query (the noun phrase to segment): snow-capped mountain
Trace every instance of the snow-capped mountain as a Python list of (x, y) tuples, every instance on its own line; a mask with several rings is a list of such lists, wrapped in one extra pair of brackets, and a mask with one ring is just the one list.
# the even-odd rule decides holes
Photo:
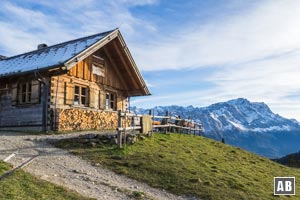
[(250, 102), (246, 99), (240, 98), (221, 103), (217, 103), (212, 105), (208, 107), (199, 109), (201, 114), (199, 119), (203, 124), (207, 133), (213, 133), (216, 131), (220, 132), (233, 131), (247, 131), (258, 132), (281, 131), (285, 131), (300, 130), (300, 124), (295, 120), (290, 120), (273, 113), (270, 109), (265, 103)]
[[(170, 112), (172, 116), (177, 115), (182, 117), (180, 118), (190, 118), (203, 124), (205, 136), (219, 140), (225, 138), (226, 143), (241, 147), (246, 149), (268, 157), (277, 157), (293, 152), (300, 150), (300, 124), (296, 120), (284, 118), (277, 114), (274, 114), (265, 103), (251, 102), (243, 98), (239, 98), (224, 102), (213, 104), (207, 107), (199, 108), (191, 106), (186, 107), (176, 106), (158, 106), (153, 108), (155, 115), (165, 115), (166, 111)], [(148, 110), (132, 107), (131, 110), (136, 113), (148, 113)], [(287, 143), (283, 143), (284, 140)]]

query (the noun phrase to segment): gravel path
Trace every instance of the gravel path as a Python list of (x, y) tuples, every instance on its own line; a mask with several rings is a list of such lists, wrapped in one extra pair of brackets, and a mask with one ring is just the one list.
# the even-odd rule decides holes
[(26, 171), (45, 180), (55, 183), (76, 191), (84, 196), (100, 199), (118, 200), (121, 199), (131, 199), (130, 197), (134, 191), (143, 192), (145, 195), (145, 199), (159, 199), (163, 200), (188, 199), (183, 197), (178, 197), (163, 190), (155, 189), (147, 185), (117, 174), (100, 166), (93, 166), (90, 163), (75, 156), (62, 149), (56, 148), (49, 143), (49, 139), (60, 139), (77, 136), (88, 133), (75, 133), (63, 135), (26, 135), (21, 133), (11, 132), (0, 132), (0, 159), (3, 160), (11, 154), (15, 152), (17, 153), (15, 157), (11, 158), (8, 162), (15, 166), (19, 165), (35, 155), (39, 155), (28, 165), (23, 169)]

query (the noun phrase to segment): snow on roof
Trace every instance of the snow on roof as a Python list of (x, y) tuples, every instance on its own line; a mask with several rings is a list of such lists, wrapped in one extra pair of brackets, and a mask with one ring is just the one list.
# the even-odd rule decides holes
[(22, 54), (7, 58), (3, 60), (0, 60), (0, 76), (6, 76), (18, 73), (26, 72), (38, 69), (50, 68), (52, 67), (63, 66), (65, 62), (69, 60), (75, 56), (91, 46), (115, 30), (111, 31), (105, 32), (90, 36), (58, 44), (41, 49)]

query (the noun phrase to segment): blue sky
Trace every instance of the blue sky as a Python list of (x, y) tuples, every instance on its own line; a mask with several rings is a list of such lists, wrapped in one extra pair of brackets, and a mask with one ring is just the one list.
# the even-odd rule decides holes
[(244, 97), (251, 101), (266, 102), (274, 112), (288, 118), (300, 119), (300, 1), (290, 0), (179, 0), (112, 0), (108, 1), (96, 0), (62, 0), (58, 1), (38, 0), (1, 0), (0, 19), (0, 54), (9, 56), (33, 50), (40, 43), (54, 44), (84, 36), (109, 30), (119, 27), (135, 60), (143, 75), (153, 96), (133, 98), (131, 104), (140, 107), (151, 107), (158, 105), (207, 106), (214, 103), (240, 97)]

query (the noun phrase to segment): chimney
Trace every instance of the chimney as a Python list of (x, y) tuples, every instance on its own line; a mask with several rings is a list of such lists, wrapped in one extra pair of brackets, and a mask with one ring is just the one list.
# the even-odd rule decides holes
[(38, 50), (43, 49), (48, 47), (47, 44), (43, 43), (42, 44), (38, 44), (37, 48)]
[(0, 55), (0, 60), (4, 60), (8, 57), (2, 55)]

